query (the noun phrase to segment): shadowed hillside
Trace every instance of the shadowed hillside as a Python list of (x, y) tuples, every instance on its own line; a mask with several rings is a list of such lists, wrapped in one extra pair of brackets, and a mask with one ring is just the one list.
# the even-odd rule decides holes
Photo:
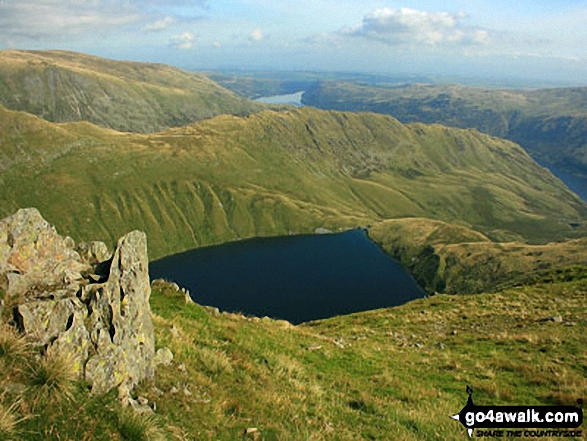
[(0, 104), (10, 109), (26, 111), (53, 122), (88, 121), (101, 126), (122, 131), (146, 133), (184, 125), (220, 114), (246, 114), (262, 109), (261, 105), (239, 97), (204, 76), (161, 64), (114, 61), (83, 54), (61, 51), (0, 51)]
[(585, 205), (515, 144), (470, 130), (452, 129), (437, 125), (403, 125), (389, 116), (328, 112), (308, 108), (283, 112), (266, 111), (244, 118), (221, 116), (189, 126), (149, 135), (121, 133), (84, 123), (53, 124), (24, 113), (1, 110), (2, 140), (0, 186), (0, 215), (8, 215), (20, 207), (35, 206), (57, 227), (78, 239), (94, 238), (110, 242), (131, 228), (148, 232), (152, 259), (194, 247), (249, 237), (311, 232), (319, 226), (334, 230), (369, 224), (385, 219), (417, 216), (461, 223), (496, 240), (526, 240), (542, 242), (580, 236), (585, 228)]

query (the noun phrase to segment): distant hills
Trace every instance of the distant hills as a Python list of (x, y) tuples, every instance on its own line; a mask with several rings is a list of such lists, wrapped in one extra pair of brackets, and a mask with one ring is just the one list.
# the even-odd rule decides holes
[(416, 216), (461, 223), (497, 240), (525, 240), (540, 242), (579, 236), (585, 231), (586, 206), (557, 179), (534, 162), (518, 145), (474, 131), (419, 124), (405, 126), (387, 115), (330, 112), (307, 108), (282, 112), (266, 111), (246, 117), (222, 116), (151, 135), (114, 132), (88, 123), (54, 124), (22, 112), (0, 109), (1, 140), (0, 215), (10, 214), (20, 207), (36, 206), (48, 220), (79, 239), (94, 238), (111, 242), (121, 233), (135, 227), (148, 233), (152, 258), (203, 245), (248, 237), (309, 232), (320, 226), (333, 229), (354, 227), (387, 219)]
[(25, 111), (52, 122), (88, 121), (100, 126), (121, 131), (146, 133), (184, 125), (220, 114), (231, 114), (244, 115), (263, 109), (261, 105), (238, 96), (203, 75), (160, 64), (108, 60), (88, 55), (63, 51), (0, 51), (0, 104), (8, 109)]
[(377, 87), (348, 82), (325, 81), (316, 84), (303, 95), (303, 103), (320, 108), (348, 111), (369, 111), (391, 115), (405, 123), (412, 122), (439, 123), (460, 128), (475, 128), (483, 132), (511, 140), (520, 144), (535, 158), (546, 164), (553, 165), (582, 179), (587, 183), (587, 88), (572, 88), (529, 90), (503, 90), (451, 85), (434, 85), (418, 84), (399, 86)]
[[(0, 216), (7, 216), (22, 207), (37, 207), (46, 219), (78, 240), (96, 239), (111, 243), (132, 228), (147, 232), (151, 259), (196, 247), (251, 237), (310, 233), (321, 227), (336, 231), (367, 225), (373, 239), (412, 270), (429, 291), (472, 292), (501, 286), (504, 279), (580, 262), (584, 243), (575, 241), (551, 247), (546, 243), (584, 237), (587, 231), (587, 205), (516, 144), (475, 130), (420, 123), (404, 124), (387, 115), (318, 110), (314, 108), (271, 110), (235, 95), (205, 77), (166, 66), (105, 60), (73, 52), (0, 52), (0, 99), (19, 111), (0, 106)], [(437, 221), (446, 224), (441, 243), (426, 234)], [(479, 270), (478, 285), (465, 284), (467, 272)], [(513, 92), (510, 107), (522, 99)], [(188, 124), (192, 119), (226, 113)], [(481, 102), (494, 107), (489, 95)], [(526, 242), (548, 248), (527, 248)], [(458, 232), (455, 237), (445, 237), (446, 231)], [(560, 110), (571, 110), (571, 101)], [(508, 247), (497, 242), (517, 243)]]

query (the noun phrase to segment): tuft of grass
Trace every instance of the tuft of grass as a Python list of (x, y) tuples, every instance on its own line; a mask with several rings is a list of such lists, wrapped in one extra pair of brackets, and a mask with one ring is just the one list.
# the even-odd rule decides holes
[(118, 429), (120, 434), (124, 440), (133, 441), (152, 441), (167, 440), (165, 432), (156, 416), (151, 413), (140, 413), (135, 411), (131, 408), (125, 408), (118, 414)]
[(204, 347), (198, 349), (198, 356), (199, 360), (203, 366), (205, 372), (213, 376), (219, 375), (224, 372), (231, 373), (233, 370), (230, 359), (223, 350), (215, 349), (211, 349)]
[(18, 409), (21, 404), (21, 400), (19, 399), (8, 405), (4, 402), (5, 398), (5, 394), (0, 397), (0, 439), (4, 440), (21, 439), (20, 436), (19, 424), (26, 419), (26, 418), (19, 415)]
[(0, 364), (4, 367), (17, 367), (32, 354), (32, 347), (29, 341), (13, 327), (3, 323), (0, 327)]
[(72, 367), (73, 365), (70, 359), (56, 353), (48, 353), (42, 357), (38, 358), (30, 363), (25, 373), (25, 380), (28, 385), (28, 391), (32, 400), (33, 406), (51, 404), (61, 404), (65, 402), (74, 400), (74, 394), (76, 390), (78, 379), (76, 374)]

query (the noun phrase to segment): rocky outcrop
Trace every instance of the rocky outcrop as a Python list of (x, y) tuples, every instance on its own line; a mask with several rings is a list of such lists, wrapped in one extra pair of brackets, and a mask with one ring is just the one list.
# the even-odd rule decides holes
[(126, 394), (140, 380), (154, 376), (154, 333), (149, 303), (150, 291), (146, 236), (141, 232), (131, 232), (118, 241), (115, 251), (111, 254), (102, 242), (76, 245), (71, 238), (60, 236), (52, 226), (44, 220), (36, 209), (23, 209), (0, 222), (0, 290), (5, 292), (3, 319), (18, 327), (21, 332), (31, 337), (43, 352), (59, 354), (71, 360), (73, 369), (90, 384), (92, 392), (102, 394), (115, 387)]

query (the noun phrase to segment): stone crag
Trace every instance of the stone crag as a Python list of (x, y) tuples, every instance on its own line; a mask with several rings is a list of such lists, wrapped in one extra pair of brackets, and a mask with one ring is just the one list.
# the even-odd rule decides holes
[(18, 327), (20, 332), (30, 337), (42, 353), (57, 354), (71, 360), (71, 366), (81, 378), (86, 380), (94, 393), (102, 394), (117, 386), (122, 398), (126, 397), (135, 384), (154, 375), (154, 360), (155, 356), (154, 333), (149, 303), (150, 291), (146, 235), (137, 231), (129, 233), (119, 240), (113, 253), (109, 252), (105, 244), (98, 242), (75, 244), (71, 238), (60, 236), (52, 225), (46, 222), (35, 208), (21, 210), (0, 222), (0, 291), (4, 292), (1, 308), (3, 321)]

